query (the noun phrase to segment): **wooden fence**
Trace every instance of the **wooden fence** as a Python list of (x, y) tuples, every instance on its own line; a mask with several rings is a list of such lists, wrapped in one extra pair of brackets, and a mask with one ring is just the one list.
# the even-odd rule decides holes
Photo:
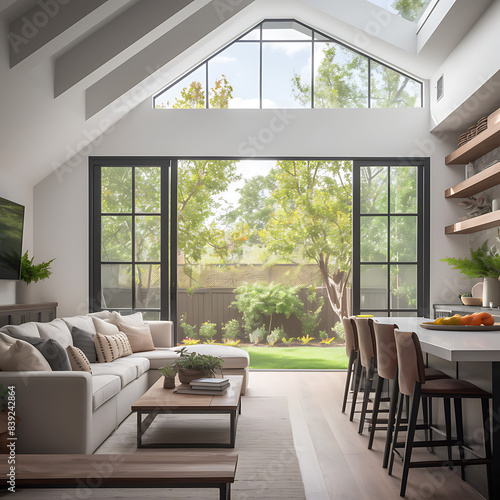
[[(178, 326), (184, 319), (188, 325), (196, 326), (196, 332), (202, 323), (208, 321), (216, 324), (218, 333), (217, 340), (221, 340), (222, 334), (221, 327), (230, 320), (237, 319), (243, 328), (242, 315), (236, 307), (229, 307), (235, 298), (234, 288), (205, 288), (195, 289), (192, 295), (188, 294), (186, 288), (179, 288), (178, 293)], [(332, 328), (339, 319), (328, 304), (325, 287), (317, 287), (316, 294), (324, 298), (324, 305), (320, 314), (321, 321), (314, 337), (319, 338), (319, 331), (324, 330), (332, 337)], [(285, 333), (290, 337), (299, 337), (303, 335), (300, 321), (294, 314), (287, 319), (282, 314), (273, 316), (272, 328), (283, 326)], [(311, 305), (307, 299), (308, 290), (304, 288), (299, 291), (299, 297), (305, 305), (305, 310), (316, 310), (317, 306)], [(179, 341), (185, 337), (183, 330), (179, 326), (178, 337)], [(267, 329), (269, 319), (267, 316), (264, 320)]]

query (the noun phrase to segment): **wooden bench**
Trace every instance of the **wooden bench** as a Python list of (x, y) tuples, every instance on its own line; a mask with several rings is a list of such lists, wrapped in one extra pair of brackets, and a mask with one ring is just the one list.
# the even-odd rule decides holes
[[(220, 500), (229, 500), (231, 485), (234, 481), (238, 458), (236, 454), (220, 453), (178, 452), (133, 453), (129, 454), (59, 455), (55, 454), (15, 455), (15, 488), (70, 488), (76, 488), (82, 491), (91, 488), (216, 488), (220, 491)], [(8, 474), (11, 466), (8, 462), (8, 455), (0, 455), (0, 472), (2, 489), (10, 486)]]

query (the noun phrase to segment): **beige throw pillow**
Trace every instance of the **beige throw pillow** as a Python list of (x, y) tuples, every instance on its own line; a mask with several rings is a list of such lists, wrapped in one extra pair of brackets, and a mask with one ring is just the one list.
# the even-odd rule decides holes
[(138, 352), (151, 351), (155, 349), (149, 325), (145, 324), (142, 326), (130, 326), (121, 324), (121, 329), (124, 334), (125, 333), (130, 343), (133, 353)]
[(12, 343), (11, 342), (0, 339), (0, 371), (53, 371), (44, 356), (32, 345), (22, 340), (17, 340)]
[(103, 320), (96, 317), (92, 317), (97, 334), (98, 333), (105, 335), (114, 335), (119, 333), (119, 331), (118, 327), (108, 321)]
[(109, 320), (113, 324), (117, 326), (121, 330), (122, 325), (132, 326), (134, 327), (141, 326), (145, 325), (142, 312), (138, 312), (130, 315), (122, 316), (119, 312), (113, 311)]
[(68, 355), (72, 370), (75, 371), (82, 371), (92, 373), (91, 367), (87, 357), (85, 355), (79, 348), (72, 346), (68, 346), (66, 349)]
[(99, 363), (106, 363), (111, 362), (117, 359), (121, 356), (120, 352), (124, 353), (123, 352), (123, 342), (117, 339), (117, 335), (105, 335), (98, 333), (94, 336), (94, 341), (97, 353), (97, 358)]
[(115, 335), (114, 336), (120, 345), (120, 357), (124, 356), (128, 356), (132, 354), (133, 353), (131, 345), (126, 335), (126, 334), (120, 332), (119, 334)]

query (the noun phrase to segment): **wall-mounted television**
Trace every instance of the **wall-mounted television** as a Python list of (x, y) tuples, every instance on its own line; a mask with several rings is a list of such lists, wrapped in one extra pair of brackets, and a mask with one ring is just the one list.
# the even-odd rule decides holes
[(20, 280), (22, 249), (23, 231), (25, 207), (16, 203), (0, 197), (0, 279), (5, 280)]

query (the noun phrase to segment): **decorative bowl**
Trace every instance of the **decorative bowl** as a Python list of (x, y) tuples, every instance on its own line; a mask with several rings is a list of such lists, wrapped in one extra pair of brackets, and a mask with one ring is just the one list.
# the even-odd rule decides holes
[(461, 297), (461, 300), (464, 305), (469, 306), (482, 306), (482, 298), (472, 297)]

